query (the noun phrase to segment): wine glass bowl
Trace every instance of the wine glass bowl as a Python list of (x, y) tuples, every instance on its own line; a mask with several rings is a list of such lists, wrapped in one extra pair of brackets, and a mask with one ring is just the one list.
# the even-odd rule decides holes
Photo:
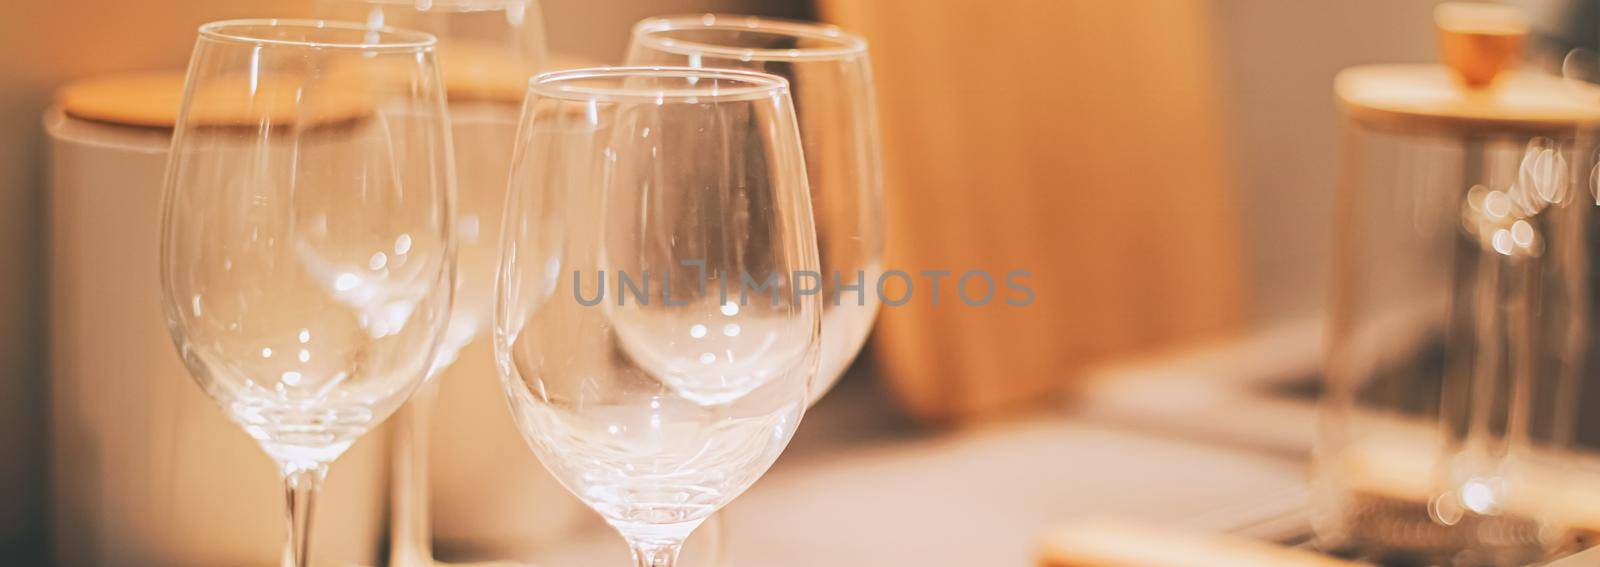
[(668, 565), (678, 546), (701, 521), (752, 485), (782, 452), (803, 414), (819, 348), (820, 300), (796, 274), (815, 274), (818, 268), (803, 160), (785, 80), (774, 76), (742, 71), (677, 68), (602, 68), (542, 74), (531, 83), (507, 198), (495, 338), (496, 357), (517, 424), (536, 454), (561, 483), (623, 533), (643, 565)]
[(864, 345), (880, 303), (877, 290), (884, 248), (882, 179), (872, 76), (866, 40), (832, 25), (756, 17), (706, 14), (649, 18), (634, 25), (627, 61), (635, 65), (665, 65), (752, 70), (784, 77), (790, 83), (805, 155), (821, 260), (824, 317), (820, 369), (812, 390), (813, 404), (835, 384)]
[[(190, 67), (166, 176), (161, 259), (165, 314), (175, 344), (195, 380), (280, 466), (294, 498), (308, 497), (332, 460), (401, 405), (425, 376), (449, 316), (455, 257), (449, 123), (433, 52), (434, 38), (424, 33), (317, 20), (235, 20), (202, 25)], [(296, 524), (292, 556), (304, 562), (304, 535)], [(407, 81), (377, 80), (404, 69)]]

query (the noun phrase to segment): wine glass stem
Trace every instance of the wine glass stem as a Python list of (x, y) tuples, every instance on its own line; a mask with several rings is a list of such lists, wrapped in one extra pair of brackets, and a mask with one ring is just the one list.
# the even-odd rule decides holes
[(702, 536), (701, 541), (710, 541), (706, 547), (710, 550), (711, 560), (707, 563), (714, 567), (720, 567), (726, 564), (725, 558), (727, 553), (727, 527), (722, 517), (723, 513), (719, 511), (708, 517), (706, 521), (697, 528), (696, 533)]
[(283, 478), (285, 483), (287, 532), (286, 545), (282, 560), (283, 567), (305, 567), (309, 565), (311, 520), (315, 499), (327, 471), (327, 464), (315, 464), (304, 466), (288, 465), (284, 467)]
[(431, 380), (422, 386), (395, 416), (396, 425), (393, 466), (391, 537), (392, 545), (390, 564), (396, 567), (418, 567), (432, 565), (431, 534), (429, 503), (429, 486), (428, 437), (431, 415), (438, 388), (436, 380)]
[(681, 549), (681, 544), (657, 545), (642, 545), (637, 542), (630, 545), (637, 567), (672, 567), (676, 565), (679, 553)]
[(693, 521), (671, 524), (613, 524), (627, 541), (636, 563), (640, 567), (675, 567), (684, 542), (701, 523), (701, 519)]

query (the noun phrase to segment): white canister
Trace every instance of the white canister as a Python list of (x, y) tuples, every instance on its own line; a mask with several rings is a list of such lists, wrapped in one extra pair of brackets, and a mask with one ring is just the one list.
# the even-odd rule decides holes
[[(161, 311), (158, 272), (158, 240), (163, 173), (169, 148), (170, 128), (136, 127), (76, 119), (52, 108), (43, 119), (51, 140), (49, 223), (51, 458), (54, 563), (66, 565), (277, 565), (283, 538), (283, 488), (272, 462), (193, 382), (171, 344)], [(378, 430), (356, 445), (334, 465), (319, 500), (313, 542), (318, 558), (373, 565), (381, 553), (387, 482), (385, 434)]]

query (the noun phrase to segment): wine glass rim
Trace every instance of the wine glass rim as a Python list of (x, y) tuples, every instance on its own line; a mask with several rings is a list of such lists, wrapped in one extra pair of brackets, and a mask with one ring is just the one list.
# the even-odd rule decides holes
[(426, 7), (420, 8), (418, 0), (339, 0), (347, 3), (380, 6), (396, 6), (410, 8), (419, 12), (426, 12), (432, 10), (447, 12), (470, 12), (503, 10), (514, 5), (530, 6), (535, 0), (432, 0), (427, 3)]
[[(753, 16), (706, 13), (708, 14), (649, 17), (636, 23), (632, 31), (632, 40), (651, 48), (680, 55), (705, 54), (748, 61), (796, 61), (842, 59), (864, 54), (867, 50), (867, 41), (862, 37), (830, 24)], [(827, 42), (826, 46), (788, 49), (748, 48), (662, 37), (660, 33), (684, 30), (713, 30), (750, 31)]]
[[(788, 93), (788, 81), (781, 77), (766, 73), (745, 70), (687, 67), (657, 66), (617, 66), (580, 68), (538, 74), (529, 80), (529, 92), (543, 97), (569, 101), (588, 102), (718, 102), (761, 99)], [(700, 79), (733, 81), (743, 84), (731, 87), (715, 85), (679, 88), (653, 88), (613, 87), (569, 84), (574, 81), (601, 78), (631, 78), (636, 77)]]
[[(266, 46), (299, 47), (317, 49), (344, 49), (370, 51), (430, 51), (436, 46), (437, 40), (434, 36), (425, 32), (385, 26), (374, 27), (352, 22), (334, 20), (259, 18), (214, 21), (201, 25), (198, 30), (202, 38), (219, 42)], [(358, 41), (299, 40), (268, 36), (250, 31), (259, 28), (319, 30), (336, 30), (365, 32)]]

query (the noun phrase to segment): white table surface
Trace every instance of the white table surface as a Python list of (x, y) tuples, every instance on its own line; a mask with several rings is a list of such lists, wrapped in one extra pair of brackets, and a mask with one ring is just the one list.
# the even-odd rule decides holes
[[(1236, 528), (1241, 518), (1227, 510), (1261, 508), (1258, 503), (1284, 502), (1304, 493), (1305, 466), (1276, 456), (1158, 436), (1061, 416), (1040, 417), (930, 437), (823, 452), (806, 448), (806, 437), (768, 475), (724, 511), (728, 565), (795, 566), (827, 565), (840, 566), (912, 565), (925, 566), (1029, 566), (1035, 538), (1043, 526), (1065, 520), (1105, 517), (1220, 531)], [(567, 548), (538, 558), (543, 565), (619, 565), (625, 562), (617, 535), (599, 528)], [(695, 565), (692, 549), (685, 562)]]

